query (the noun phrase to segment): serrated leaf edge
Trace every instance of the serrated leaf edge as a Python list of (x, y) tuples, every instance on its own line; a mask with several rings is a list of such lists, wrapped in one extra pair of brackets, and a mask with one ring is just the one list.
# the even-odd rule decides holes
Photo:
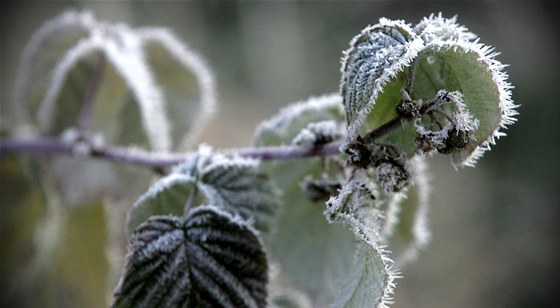
[(185, 69), (193, 74), (197, 81), (200, 91), (200, 109), (189, 132), (184, 135), (177, 149), (185, 149), (189, 148), (200, 134), (205, 126), (217, 109), (217, 95), (215, 78), (212, 72), (199, 54), (190, 49), (188, 45), (171, 32), (165, 29), (157, 28), (141, 28), (136, 31), (143, 44), (153, 41), (160, 43), (172, 54), (176, 57), (179, 62)]
[(418, 54), (420, 50), (424, 48), (424, 44), (421, 38), (417, 37), (410, 25), (401, 20), (392, 20), (385, 18), (380, 18), (379, 23), (375, 25), (366, 27), (350, 41), (350, 47), (343, 52), (341, 71), (340, 93), (344, 92), (346, 76), (346, 64), (350, 59), (351, 52), (354, 48), (360, 38), (378, 28), (385, 27), (397, 27), (406, 30), (411, 36), (410, 41), (405, 45), (406, 51), (401, 58), (389, 67), (384, 69), (380, 77), (375, 80), (375, 85), (366, 106), (362, 106), (356, 117), (349, 122), (347, 127), (349, 139), (356, 139), (359, 129), (363, 124), (368, 116), (374, 108), (378, 95), (382, 92), (385, 85), (395, 76), (411, 64)]
[(275, 115), (270, 118), (265, 120), (258, 125), (254, 138), (253, 144), (257, 143), (259, 136), (268, 131), (273, 131), (280, 135), (284, 134), (286, 130), (288, 130), (292, 122), (296, 119), (303, 113), (307, 112), (320, 111), (332, 107), (337, 108), (343, 113), (342, 98), (339, 93), (331, 93), (319, 96), (313, 96), (307, 99), (295, 102), (283, 108)]

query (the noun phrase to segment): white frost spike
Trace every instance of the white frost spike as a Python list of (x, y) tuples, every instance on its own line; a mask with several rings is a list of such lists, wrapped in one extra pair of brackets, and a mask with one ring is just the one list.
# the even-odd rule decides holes
[(476, 40), (477, 35), (471, 32), (465, 27), (456, 23), (457, 17), (456, 15), (451, 18), (444, 18), (440, 12), (438, 15), (432, 14), (428, 17), (423, 19), (414, 29), (425, 42), (429, 42), (435, 40), (445, 40), (468, 41)]
[(163, 29), (153, 28), (138, 29), (138, 33), (144, 44), (153, 41), (158, 42), (174, 55), (181, 64), (194, 75), (198, 82), (200, 90), (200, 109), (189, 133), (184, 136), (181, 142), (178, 146), (179, 149), (184, 149), (190, 146), (196, 139), (205, 125), (217, 109), (217, 97), (215, 79), (212, 72), (204, 62), (201, 56), (189, 49), (187, 45), (170, 32)]
[(457, 110), (452, 114), (452, 118), (455, 123), (455, 127), (457, 130), (471, 132), (477, 129), (479, 125), (478, 119), (475, 119), (473, 115), (469, 112), (465, 104), (461, 101), (457, 101), (455, 106)]

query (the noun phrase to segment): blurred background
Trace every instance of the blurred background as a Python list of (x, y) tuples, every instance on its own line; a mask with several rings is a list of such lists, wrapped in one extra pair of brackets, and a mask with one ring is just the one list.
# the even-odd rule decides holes
[[(560, 213), (560, 92), (559, 60), (560, 44), (555, 19), (558, 15), (551, 2), (527, 1), (313, 1), (265, 2), (91, 1), (3, 1), (0, 5), (0, 115), (4, 125), (10, 122), (12, 90), (20, 54), (29, 37), (46, 21), (69, 9), (90, 9), (99, 20), (120, 21), (136, 26), (167, 26), (205, 58), (217, 76), (220, 109), (202, 137), (203, 141), (217, 148), (248, 146), (258, 123), (289, 103), (312, 96), (338, 91), (340, 59), (351, 38), (367, 25), (376, 23), (380, 17), (404, 20), (414, 25), (429, 14), (441, 12), (447, 18), (458, 14), (458, 22), (480, 36), (481, 42), (495, 47), (501, 54), (496, 58), (510, 66), (506, 69), (514, 86), (513, 101), (520, 105), (518, 123), (509, 128), (505, 137), (473, 168), (454, 170), (446, 158), (431, 160), (433, 193), (430, 217), (432, 241), (415, 262), (402, 269), (403, 277), (398, 282), (394, 307), (552, 307), (558, 302)], [(44, 213), (39, 197), (12, 159), (0, 160), (0, 291), (2, 307), (12, 306), (33, 293), (25, 288), (25, 270), (34, 250), (35, 225)], [(104, 259), (104, 226), (95, 225), (97, 220), (107, 224), (99, 207), (83, 208), (73, 215), (86, 217), (90, 224), (66, 225), (68, 235), (63, 244), (79, 243), (80, 251), (63, 251), (61, 259), (81, 262), (61, 262), (51, 270), (57, 272), (34, 288), (44, 289), (44, 306), (97, 307), (105, 305), (107, 263)]]

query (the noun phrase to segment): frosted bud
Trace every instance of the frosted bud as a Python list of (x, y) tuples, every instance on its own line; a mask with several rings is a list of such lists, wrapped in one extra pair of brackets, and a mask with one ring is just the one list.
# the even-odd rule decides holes
[(326, 144), (331, 142), (341, 137), (342, 135), (335, 121), (329, 120), (330, 121), (325, 121), (309, 123), (292, 141), (292, 144), (309, 147), (314, 147)]
[(410, 183), (410, 174), (401, 163), (396, 160), (388, 158), (378, 161), (375, 168), (376, 174), (376, 179), (379, 185), (385, 192), (389, 194), (399, 192), (406, 188)]

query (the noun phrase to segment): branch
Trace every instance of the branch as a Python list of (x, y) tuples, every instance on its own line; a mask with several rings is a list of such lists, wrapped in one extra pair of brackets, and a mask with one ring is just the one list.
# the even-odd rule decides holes
[[(191, 157), (195, 153), (161, 153), (148, 151), (143, 149), (114, 146), (94, 146), (86, 144), (87, 149), (84, 153), (83, 147), (84, 143), (80, 144), (82, 148), (78, 149), (76, 144), (64, 142), (57, 138), (39, 137), (34, 139), (12, 140), (6, 140), (0, 139), (0, 160), (4, 155), (18, 153), (43, 154), (61, 154), (96, 158), (133, 165), (152, 168), (159, 170), (175, 165)], [(262, 160), (288, 160), (328, 156), (340, 154), (341, 140), (314, 147), (292, 145), (268, 147), (258, 147), (224, 150), (223, 154), (230, 156), (237, 156)], [(404, 117), (397, 115), (396, 117), (365, 135), (364, 142), (370, 143), (404, 125), (408, 120)]]
[[(113, 146), (107, 146), (99, 148), (93, 148), (84, 156), (134, 165), (153, 168), (164, 168), (173, 166), (191, 157), (195, 153), (159, 153), (138, 149)], [(340, 154), (339, 148), (341, 143), (335, 142), (312, 148), (297, 146), (287, 146), (252, 148), (248, 148), (224, 151), (224, 155), (237, 155), (243, 157), (264, 160), (282, 160), (299, 159), (317, 156), (326, 156)], [(0, 139), (0, 158), (8, 154), (20, 153), (41, 154), (53, 154), (76, 155), (76, 151), (72, 145), (55, 138), (38, 138), (26, 140), (4, 140)]]

